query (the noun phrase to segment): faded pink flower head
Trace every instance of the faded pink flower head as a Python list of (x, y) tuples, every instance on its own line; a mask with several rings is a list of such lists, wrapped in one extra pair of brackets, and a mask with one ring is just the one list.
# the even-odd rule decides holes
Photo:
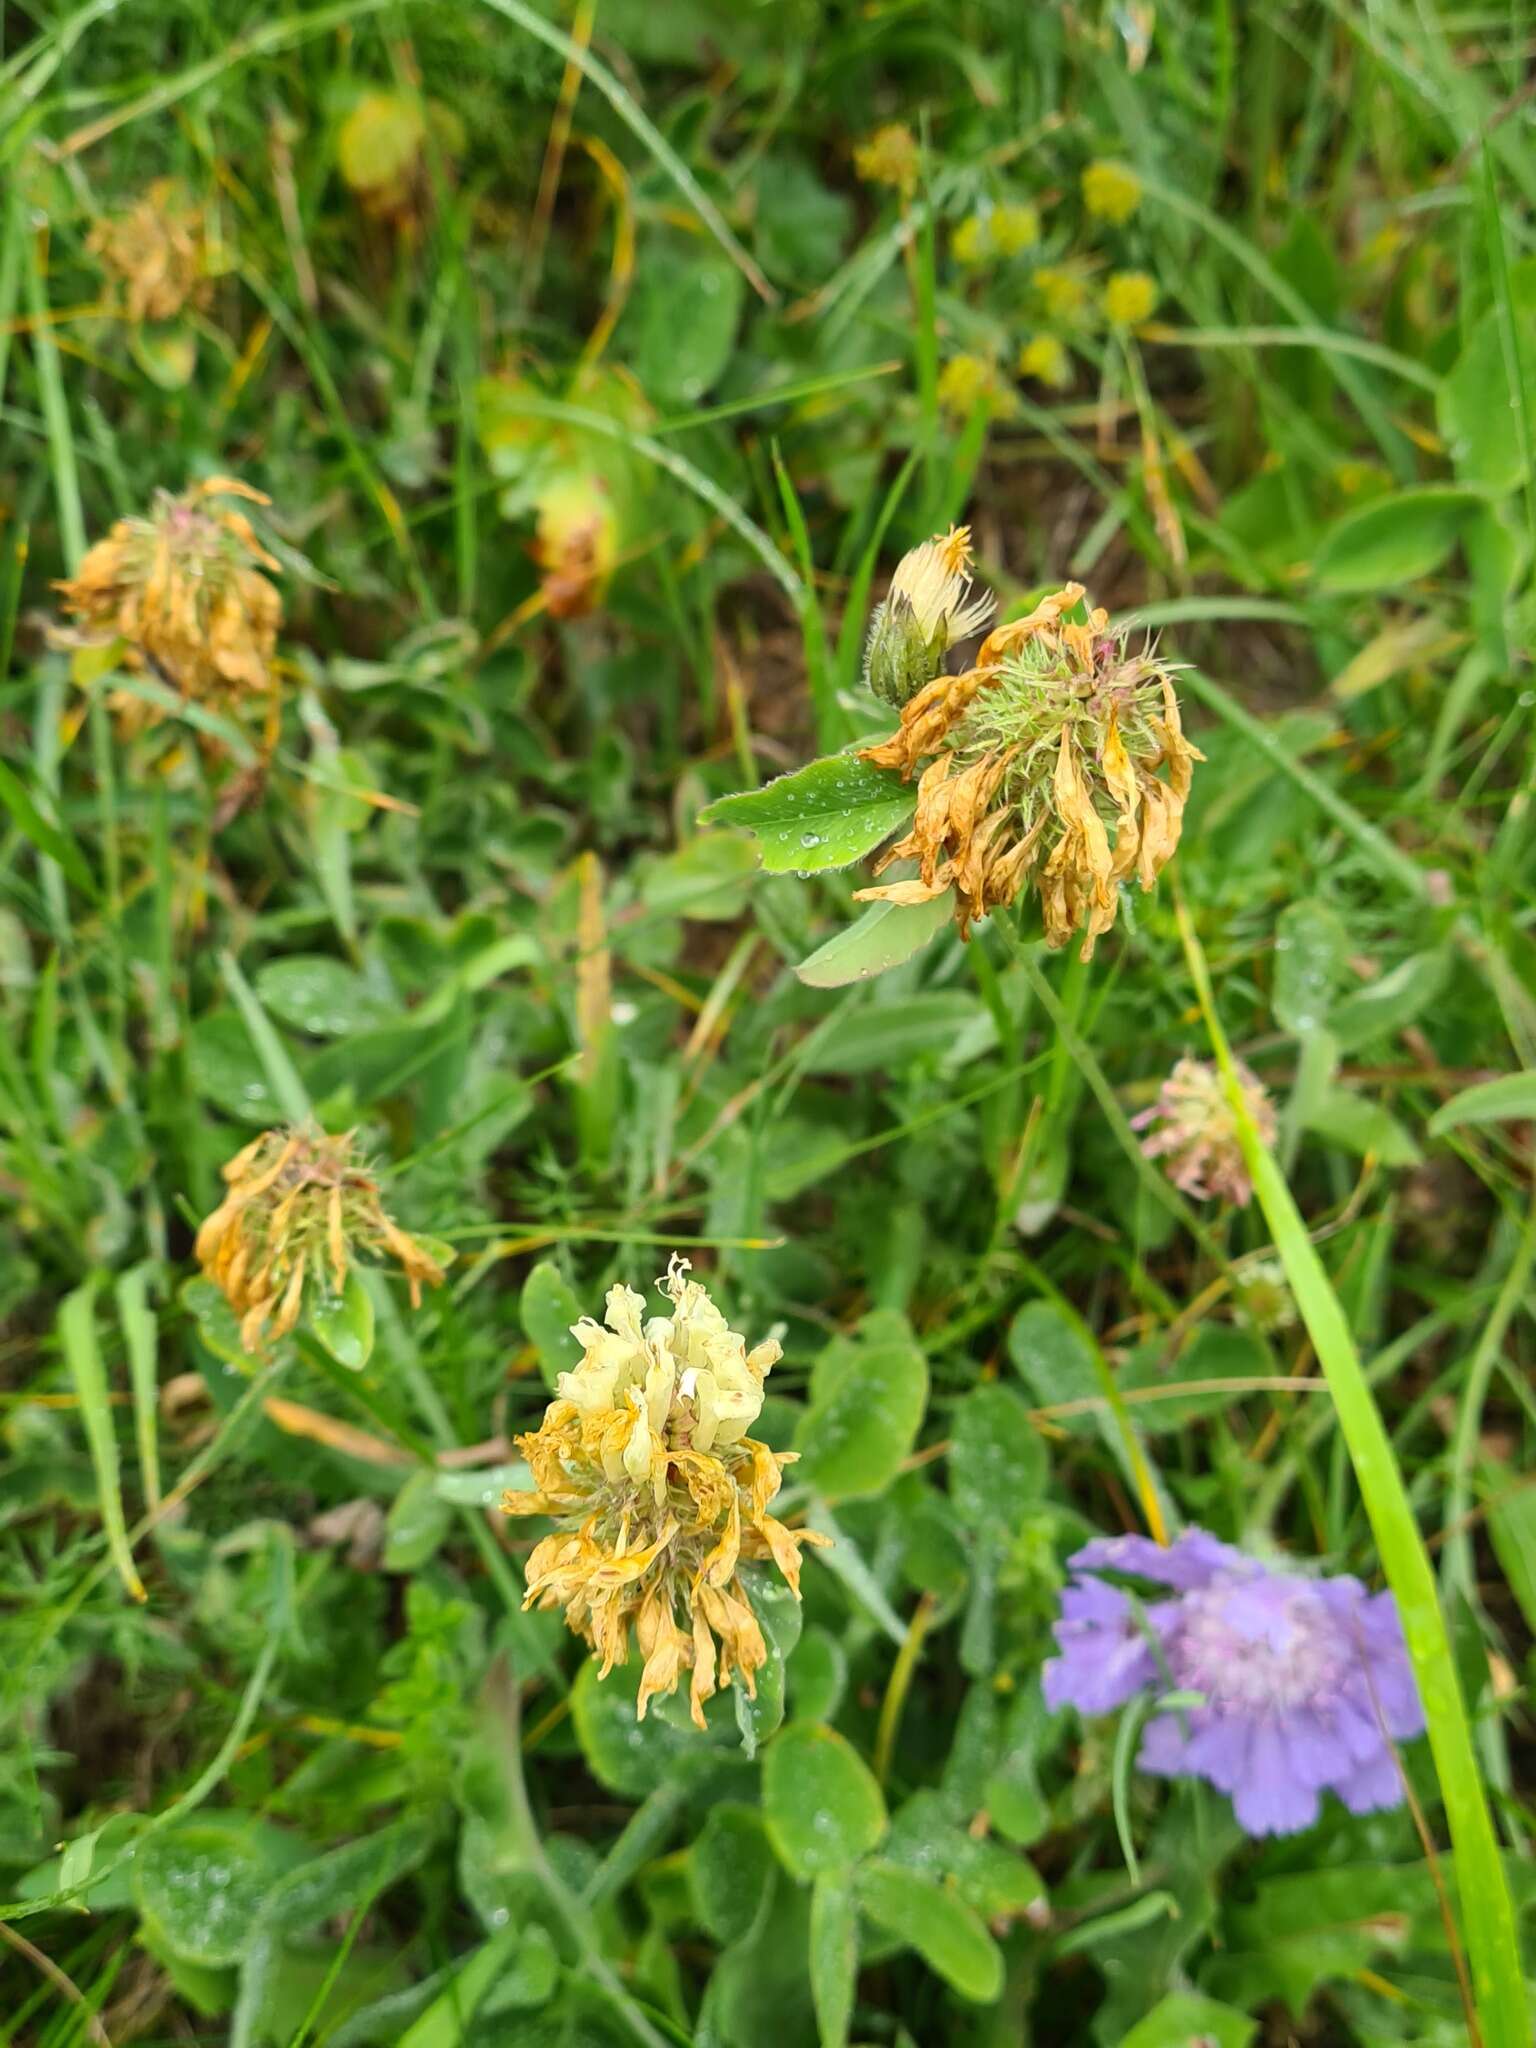
[[(1166, 1158), (1169, 1179), (1184, 1193), (1198, 1200), (1222, 1197), (1241, 1207), (1249, 1203), (1253, 1190), (1240, 1145), (1236, 1120), (1216, 1065), (1186, 1057), (1179, 1059), (1162, 1085), (1155, 1103), (1131, 1120), (1133, 1128), (1149, 1130), (1141, 1148), (1146, 1158)], [(1276, 1134), (1275, 1112), (1262, 1082), (1240, 1061), (1235, 1067), (1248, 1111), (1264, 1144), (1272, 1144)]]

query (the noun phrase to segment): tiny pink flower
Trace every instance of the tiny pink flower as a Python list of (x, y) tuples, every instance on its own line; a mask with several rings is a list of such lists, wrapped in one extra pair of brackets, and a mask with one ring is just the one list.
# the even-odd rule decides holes
[[(1166, 1158), (1168, 1176), (1174, 1186), (1195, 1199), (1224, 1198), (1239, 1206), (1247, 1206), (1253, 1191), (1239, 1140), (1237, 1123), (1218, 1069), (1213, 1064), (1186, 1057), (1179, 1059), (1162, 1085), (1155, 1103), (1131, 1120), (1133, 1128), (1149, 1130), (1141, 1149), (1148, 1159)], [(1265, 1146), (1274, 1143), (1277, 1119), (1264, 1084), (1240, 1061), (1235, 1068), (1250, 1116)]]

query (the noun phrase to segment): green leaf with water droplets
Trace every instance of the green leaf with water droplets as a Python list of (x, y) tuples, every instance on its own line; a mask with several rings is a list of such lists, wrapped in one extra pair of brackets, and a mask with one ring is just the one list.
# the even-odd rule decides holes
[(374, 1345), (375, 1313), (373, 1303), (355, 1265), (348, 1273), (341, 1294), (328, 1294), (312, 1301), (308, 1316), (309, 1326), (320, 1343), (336, 1362), (350, 1370), (359, 1371), (367, 1364)]
[(1306, 1038), (1327, 1026), (1348, 944), (1348, 935), (1340, 918), (1327, 906), (1313, 899), (1289, 905), (1277, 920), (1272, 1006), (1277, 1023), (1297, 1038)]
[(915, 809), (916, 790), (893, 771), (876, 767), (851, 753), (824, 757), (757, 790), (719, 798), (700, 813), (700, 822), (744, 828), (757, 836), (763, 868), (772, 873), (821, 871), (846, 867), (868, 855), (895, 831)]
[(885, 1804), (877, 1781), (851, 1744), (833, 1729), (815, 1724), (796, 1724), (784, 1730), (766, 1751), (763, 1770), (763, 1810), (775, 1851), (792, 1874), (803, 1881), (850, 1869), (882, 1840), (888, 1827)]

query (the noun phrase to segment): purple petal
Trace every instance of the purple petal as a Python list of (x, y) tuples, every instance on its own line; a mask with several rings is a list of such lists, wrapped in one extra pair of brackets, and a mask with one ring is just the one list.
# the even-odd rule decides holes
[(1251, 1722), (1235, 1715), (1212, 1714), (1193, 1730), (1187, 1753), (1187, 1767), (1191, 1773), (1205, 1778), (1220, 1790), (1231, 1794), (1247, 1775)]
[(1250, 1738), (1247, 1771), (1233, 1798), (1237, 1820), (1250, 1835), (1291, 1834), (1313, 1825), (1320, 1809), (1316, 1790), (1298, 1780), (1291, 1769), (1284, 1735), (1277, 1723), (1265, 1721), (1253, 1725)]
[(1176, 1776), (1188, 1774), (1190, 1770), (1188, 1758), (1189, 1740), (1176, 1715), (1157, 1715), (1148, 1722), (1143, 1732), (1137, 1759), (1138, 1768), (1153, 1775)]
[(1335, 1717), (1305, 1709), (1292, 1712), (1281, 1725), (1291, 1772), (1298, 1783), (1313, 1789), (1324, 1789), (1351, 1775), (1357, 1767), (1357, 1761)]
[(1395, 1807), (1401, 1803), (1404, 1797), (1402, 1781), (1392, 1752), (1384, 1747), (1373, 1762), (1362, 1765), (1350, 1776), (1336, 1783), (1333, 1788), (1350, 1811), (1358, 1814)]
[(1205, 1587), (1222, 1571), (1235, 1568), (1253, 1569), (1243, 1555), (1199, 1528), (1192, 1528), (1182, 1533), (1171, 1546), (1162, 1546), (1150, 1538), (1134, 1535), (1093, 1539), (1068, 1561), (1074, 1570), (1085, 1572), (1113, 1570), (1131, 1574), (1184, 1592)]

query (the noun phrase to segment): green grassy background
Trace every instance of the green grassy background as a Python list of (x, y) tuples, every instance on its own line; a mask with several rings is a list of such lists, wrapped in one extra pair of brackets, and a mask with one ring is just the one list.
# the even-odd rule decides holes
[[(1429, 2044), (1528, 2039), (1513, 1926), (1532, 1901), (1536, 1492), (1530, 1485), (1536, 1019), (1530, 738), (1536, 239), (1530, 12), (1344, 1), (1060, 10), (968, 1), (332, 4), (0, 7), (0, 2043), (231, 2041), (243, 2048), (587, 2044)], [(850, 919), (859, 874), (762, 875), (751, 840), (697, 813), (880, 724), (857, 685), (863, 620), (901, 549), (963, 518), (1006, 616), (1071, 576), (1157, 633), (1204, 753), (1176, 865), (1084, 965), (1042, 953), (1031, 911), (849, 989), (807, 988), (792, 967)], [(619, 1277), (643, 1289), (678, 1246), (752, 1339), (784, 1326), (765, 1432), (806, 1452), (785, 1499), (837, 1544), (807, 1561), (803, 1613), (769, 1607), (774, 1657), (744, 1743), (727, 1699), (708, 1738), (655, 1711), (640, 1732), (554, 1618), (519, 1612), (526, 1528), (484, 1512), (571, 1350), (562, 1328)], [(1150, 1511), (1397, 1589), (1436, 1733), (1405, 1757), (1419, 1806), (1250, 1845), (1216, 1794), (1136, 1777), (1128, 1738), (1044, 1712), (1037, 1684), (1068, 1551), (1090, 1532), (1143, 1526)], [(284, 564), (283, 729), (262, 792), (222, 823), (218, 765), (173, 724), (129, 743), (47, 643), (51, 585), (116, 518), (217, 472), (262, 488)], [(382, 1286), (373, 1356), (351, 1373), (309, 1338), (253, 1372), (184, 1284), (221, 1163), (259, 1130), (305, 1110), (364, 1131), (400, 1220), (459, 1254), (419, 1313)], [(1126, 1129), (1174, 1061), (1225, 1037), (1274, 1094), (1281, 1136), (1248, 1212), (1177, 1198)], [(94, 225), (168, 177), (202, 219), (217, 276), (173, 329), (136, 327), (87, 245)], [(552, 617), (530, 547), (551, 475), (601, 480), (618, 566), (587, 617)], [(909, 195), (860, 175), (855, 152), (896, 120), (918, 152)], [(1135, 171), (1142, 200), (1121, 224), (1091, 216), (1080, 174), (1105, 158)], [(966, 262), (968, 220), (1033, 206), (1038, 244)], [(1160, 300), (1134, 335), (1098, 312), (1114, 271), (1148, 273)], [(410, 148), (388, 209), (355, 188), (404, 125)], [(823, 1864), (795, 1833), (819, 1767), (836, 1844)], [(1061, 389), (1018, 368), (1042, 334), (1067, 351)], [(1041, 270), (1082, 280), (1082, 315), (1064, 314)]]

